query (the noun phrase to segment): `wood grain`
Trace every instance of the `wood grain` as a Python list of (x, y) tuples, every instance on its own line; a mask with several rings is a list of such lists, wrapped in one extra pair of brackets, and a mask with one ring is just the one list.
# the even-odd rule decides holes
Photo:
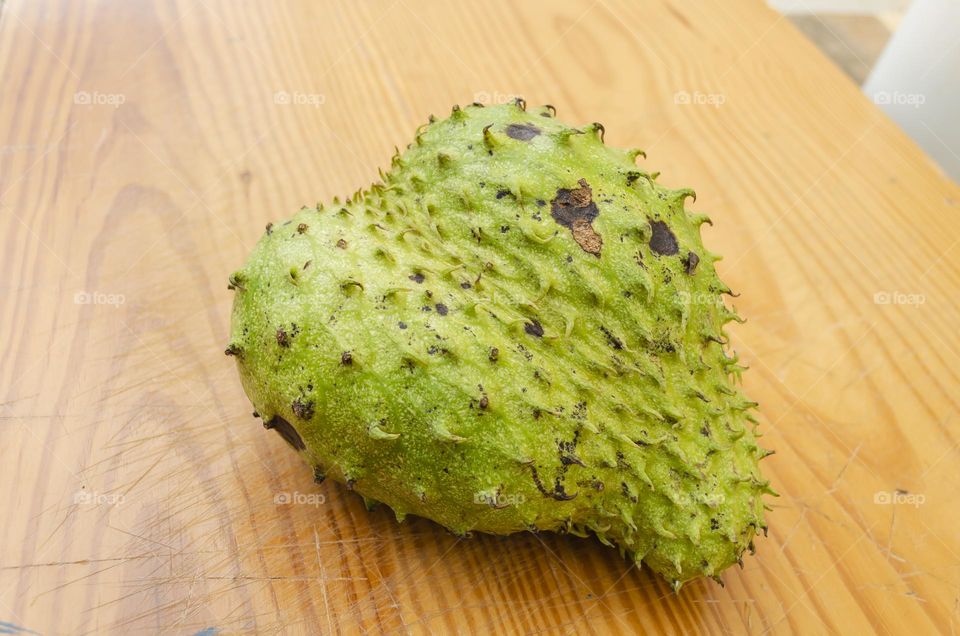
[[(656, 633), (954, 633), (960, 626), (960, 413), (960, 268), (960, 193), (893, 124), (786, 22), (757, 1), (414, 2), (410, 0), (342, 2), (8, 0), (0, 5), (0, 299), (0, 625), (50, 634), (243, 632), (550, 633), (646, 631)], [(721, 588), (708, 580), (678, 593), (593, 540), (535, 535), (458, 540), (424, 519), (397, 525), (388, 510), (365, 511), (359, 498), (332, 484), (313, 486), (310, 471), (251, 415), (231, 361), (223, 356), (231, 299), (225, 284), (269, 221), (369, 183), (429, 113), (446, 114), (453, 103), (504, 100), (518, 93), (533, 104), (552, 103), (569, 122), (603, 121), (611, 145), (644, 147), (665, 184), (697, 188), (696, 210), (712, 214), (705, 242), (727, 257), (719, 266), (747, 323), (734, 329), (734, 346), (752, 368), (744, 377), (746, 392), (760, 402), (765, 445), (778, 451), (764, 466), (782, 497), (771, 501), (770, 535)], [(283, 492), (301, 503), (275, 504)]]

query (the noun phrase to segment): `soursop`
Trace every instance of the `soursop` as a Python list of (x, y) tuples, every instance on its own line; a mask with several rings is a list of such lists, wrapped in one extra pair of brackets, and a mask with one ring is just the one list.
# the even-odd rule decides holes
[(709, 217), (684, 210), (692, 190), (665, 188), (634, 162), (641, 151), (606, 147), (600, 123), (576, 129), (557, 120), (552, 107), (532, 110), (519, 100), (505, 105), (455, 107), (448, 119), (431, 119), (376, 184), (343, 200), (303, 209), (291, 219), (270, 226), (228, 286), (236, 292), (228, 354), (236, 356), (242, 384), (266, 428), (276, 430), (313, 468), (317, 482), (330, 477), (372, 502), (389, 504), (400, 521), (409, 513), (432, 519), (457, 534), (553, 531), (593, 536), (664, 576), (673, 586), (702, 575), (714, 577), (741, 557), (759, 529), (765, 530), (763, 493), (772, 492), (757, 467), (767, 452), (756, 444), (754, 406), (736, 387), (742, 368), (726, 348), (725, 324), (738, 318), (720, 298), (731, 291), (719, 279), (713, 265), (720, 257), (703, 249), (699, 228)]

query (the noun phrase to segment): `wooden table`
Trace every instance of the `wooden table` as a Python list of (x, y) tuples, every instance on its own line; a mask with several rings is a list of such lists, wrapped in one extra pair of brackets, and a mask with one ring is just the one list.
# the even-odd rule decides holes
[[(960, 629), (960, 404), (959, 269), (960, 191), (810, 43), (759, 1), (416, 2), (409, 0), (334, 2), (8, 0), (0, 5), (0, 252), (0, 413), (0, 633), (266, 632), (561, 633), (642, 630), (654, 633), (932, 633)], [(453, 103), (504, 101), (516, 93), (574, 123), (604, 122), (607, 144), (643, 146), (664, 184), (697, 188), (696, 210), (713, 215), (705, 242), (728, 257), (719, 266), (747, 323), (734, 329), (734, 347), (753, 368), (744, 375), (746, 392), (760, 402), (765, 445), (778, 451), (763, 467), (779, 492), (757, 555), (724, 575), (725, 589), (710, 581), (693, 583), (678, 593), (593, 540), (534, 535), (458, 540), (424, 519), (397, 525), (388, 509), (367, 513), (358, 497), (331, 483), (319, 487), (283, 441), (252, 418), (232, 361), (224, 356), (232, 296), (225, 283), (269, 222), (370, 182), (431, 112), (444, 116)], [(300, 503), (275, 504), (284, 492)]]

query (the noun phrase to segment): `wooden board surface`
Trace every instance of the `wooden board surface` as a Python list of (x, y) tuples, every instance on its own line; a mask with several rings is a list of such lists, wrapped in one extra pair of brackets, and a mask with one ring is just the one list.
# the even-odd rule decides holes
[[(960, 248), (960, 193), (891, 122), (786, 22), (758, 1), (416, 2), (412, 1), (8, 0), (0, 4), (0, 497), (0, 633), (242, 633), (249, 632), (569, 633), (643, 630), (655, 633), (955, 633), (960, 627), (960, 370)], [(757, 542), (758, 554), (724, 575), (725, 589), (710, 581), (691, 584), (678, 593), (595, 541), (556, 536), (454, 538), (424, 519), (397, 525), (387, 509), (367, 513), (358, 497), (333, 484), (318, 486), (281, 439), (252, 418), (232, 361), (224, 356), (232, 297), (225, 284), (270, 221), (369, 183), (430, 113), (445, 115), (453, 103), (504, 101), (517, 93), (533, 104), (550, 103), (571, 123), (604, 122), (609, 144), (644, 147), (665, 185), (696, 187), (695, 210), (713, 215), (704, 240), (727, 258), (718, 265), (748, 323), (733, 329), (734, 347), (749, 365), (744, 388), (758, 402), (765, 445), (778, 451), (763, 467), (782, 497), (771, 501), (770, 536)]]

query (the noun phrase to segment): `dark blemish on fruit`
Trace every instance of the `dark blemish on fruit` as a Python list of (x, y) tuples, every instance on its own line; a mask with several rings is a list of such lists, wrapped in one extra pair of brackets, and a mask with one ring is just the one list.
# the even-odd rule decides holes
[(503, 233), (505, 233), (509, 231), (509, 226), (505, 225), (502, 225), (500, 228), (500, 232)]
[(567, 263), (571, 263), (573, 262), (573, 258), (571, 255), (567, 255), (565, 260), (566, 260)]
[(442, 303), (437, 303), (435, 306), (437, 313), (441, 316), (446, 316), (448, 313), (448, 309), (446, 305)]
[(323, 483), (326, 477), (323, 471), (320, 466), (314, 466), (314, 482), (319, 485)]
[(228, 289), (232, 290), (237, 289), (244, 290), (243, 282), (245, 279), (244, 275), (239, 272), (233, 272), (228, 279)]
[(294, 427), (286, 420), (282, 416), (276, 415), (268, 422), (264, 422), (264, 427), (278, 432), (282, 438), (296, 450), (305, 450), (306, 447), (301, 437)]
[(540, 129), (530, 124), (511, 124), (506, 127), (505, 132), (508, 136), (516, 140), (525, 141), (529, 141), (541, 133)]
[(352, 365), (353, 361), (352, 353), (350, 351), (346, 351), (341, 354), (341, 364), (345, 366)]
[(341, 249), (346, 249), (347, 245), (347, 242), (343, 239), (342, 238), (337, 241), (336, 246), (337, 247)]
[(489, 404), (489, 400), (487, 395), (483, 395), (479, 401), (479, 407), (484, 410), (488, 408)]
[(224, 352), (226, 356), (240, 356), (242, 352), (241, 348), (238, 345), (231, 343), (226, 348)]
[(613, 348), (617, 350), (623, 350), (623, 344), (621, 340), (615, 336), (605, 327), (601, 326), (600, 328), (606, 338), (609, 345)]
[(565, 466), (574, 465), (585, 466), (584, 462), (575, 454), (571, 448), (572, 444), (566, 444), (560, 441), (559, 445), (560, 449), (560, 463)]
[(621, 482), (621, 491), (624, 497), (630, 499), (633, 503), (637, 503), (638, 500), (636, 496), (631, 494), (628, 486), (625, 482)]
[(429, 347), (428, 351), (427, 351), (429, 355), (435, 355), (439, 350), (437, 346), (433, 345)]
[(407, 328), (407, 324), (401, 321), (399, 322), (398, 323), (398, 327), (402, 330), (408, 329)]
[(502, 189), (497, 191), (496, 196), (497, 199), (501, 199), (511, 194), (510, 190)]
[(292, 410), (297, 417), (303, 420), (310, 420), (314, 414), (314, 404), (312, 400), (304, 401), (300, 398), (296, 398), (291, 405)]
[(424, 312), (431, 312), (432, 310), (433, 309), (429, 306), (425, 305), (421, 307), (421, 310)]
[(625, 462), (625, 457), (622, 451), (617, 451), (616, 454), (617, 467), (621, 469), (628, 469), (631, 467)]
[(720, 526), (719, 521), (715, 518), (711, 518), (710, 521), (710, 526), (711, 530), (718, 530)]
[(554, 490), (552, 494), (552, 498), (559, 501), (568, 501), (574, 499), (578, 493), (570, 494), (566, 493), (561, 482), (561, 478), (557, 476), (554, 486)]
[(709, 429), (707, 425), (703, 425), (700, 430), (700, 434), (704, 437), (708, 438), (710, 437), (710, 433)]
[(682, 261), (685, 267), (685, 271), (688, 275), (692, 275), (695, 271), (700, 260), (697, 254), (691, 251), (686, 257), (682, 259)]
[(524, 324), (524, 329), (527, 334), (537, 337), (541, 337), (545, 334), (542, 326), (537, 320), (533, 320)]
[(545, 200), (541, 199), (537, 199), (536, 201), (536, 205), (539, 207), (542, 207), (546, 205), (546, 204)]
[(302, 234), (306, 232), (308, 228), (308, 225), (304, 223), (300, 223), (297, 228), (298, 234)]
[(559, 501), (567, 501), (576, 497), (576, 494), (572, 495), (565, 493), (559, 478), (557, 478), (553, 491), (547, 490), (544, 486), (539, 476), (536, 466), (531, 463), (530, 466), (532, 473), (532, 478), (536, 487), (545, 497), (549, 497)]
[(638, 180), (641, 175), (639, 172), (631, 171), (626, 174), (626, 181), (628, 186), (633, 184), (634, 182)]
[(259, 418), (260, 416), (260, 415), (257, 411), (253, 411), (252, 416), (255, 418)]
[(626, 298), (631, 298), (632, 296), (632, 292), (628, 290), (623, 290), (622, 295)]
[(577, 482), (577, 485), (584, 487), (588, 487), (593, 489), (597, 491), (603, 491), (604, 487), (603, 482), (595, 477), (592, 477), (588, 480), (582, 480)]
[(463, 289), (471, 289), (472, 287), (471, 283), (467, 282), (461, 282), (459, 286)]
[(491, 362), (495, 362), (498, 360), (499, 354), (499, 349), (496, 347), (492, 347), (489, 352), (489, 359)]
[(268, 235), (272, 234), (273, 223), (271, 222), (272, 223), (268, 223), (265, 227), (266, 232)]
[(678, 253), (679, 249), (677, 239), (665, 222), (661, 221), (651, 221), (652, 235), (649, 244), (650, 248), (655, 254), (662, 255), (674, 255)]
[(411, 280), (418, 284), (420, 284), (424, 282), (425, 278), (423, 274), (418, 272), (408, 277)]
[(580, 188), (568, 189), (561, 188), (557, 190), (556, 196), (551, 202), (551, 215), (557, 223), (570, 229), (577, 244), (586, 252), (599, 257), (602, 247), (602, 237), (592, 229), (592, 223), (599, 214), (599, 210), (592, 200), (592, 190), (585, 179), (579, 179)]

